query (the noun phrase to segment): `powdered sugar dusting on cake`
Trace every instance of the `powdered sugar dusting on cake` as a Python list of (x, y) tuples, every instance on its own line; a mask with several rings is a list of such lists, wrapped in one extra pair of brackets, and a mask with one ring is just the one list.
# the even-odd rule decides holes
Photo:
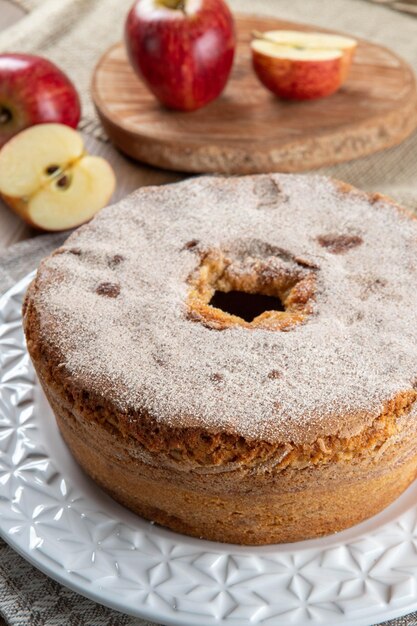
[[(370, 422), (396, 393), (409, 389), (417, 377), (417, 223), (384, 200), (373, 201), (361, 192), (343, 192), (330, 180), (316, 176), (267, 175), (237, 178), (203, 177), (168, 186), (141, 189), (117, 205), (105, 209), (88, 225), (78, 230), (57, 253), (44, 262), (38, 275), (36, 301), (45, 340), (60, 351), (63, 362), (80, 385), (87, 385), (133, 417), (144, 408), (156, 419), (175, 427), (198, 426), (214, 432), (220, 429), (250, 438), (271, 441), (308, 441), (327, 434), (349, 435), (358, 430), (358, 414)], [(302, 324), (286, 332), (232, 328), (218, 332), (186, 318), (187, 279), (201, 261), (191, 242), (199, 242), (204, 248), (227, 249), (238, 243), (249, 247), (254, 240), (278, 247), (317, 266), (317, 291), (313, 314)]]

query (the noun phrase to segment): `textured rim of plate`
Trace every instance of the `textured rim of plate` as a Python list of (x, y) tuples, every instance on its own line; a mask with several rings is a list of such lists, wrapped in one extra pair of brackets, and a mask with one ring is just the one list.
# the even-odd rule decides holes
[(13, 548), (39, 569), (68, 587), (100, 603), (129, 614), (167, 624), (200, 626), (261, 624), (266, 626), (293, 625), (366, 626), (417, 610), (417, 484), (413, 484), (394, 504), (377, 516), (347, 531), (322, 539), (285, 545), (254, 548), (215, 543), (183, 536), (156, 526), (137, 517), (104, 495), (79, 468), (61, 440), (55, 422), (37, 381), (26, 350), (21, 324), (21, 306), (24, 292), (34, 274), (26, 277), (0, 299), (0, 534)]

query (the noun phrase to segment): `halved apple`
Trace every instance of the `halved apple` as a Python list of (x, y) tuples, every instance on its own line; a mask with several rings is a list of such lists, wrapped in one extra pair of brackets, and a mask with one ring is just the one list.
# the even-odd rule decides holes
[(356, 40), (346, 37), (322, 33), (278, 30), (261, 33), (254, 33), (255, 39), (251, 43), (253, 65), (259, 79), (270, 91), (282, 98), (303, 100), (324, 97), (336, 92), (346, 79), (357, 44)]
[(67, 126), (59, 124), (40, 124), (24, 130), (6, 143), (0, 152), (0, 193), (7, 204), (26, 221), (31, 225), (49, 231), (58, 231), (76, 227), (89, 220), (102, 208), (107, 204), (115, 188), (115, 175), (107, 161), (99, 157), (86, 155), (81, 135)]

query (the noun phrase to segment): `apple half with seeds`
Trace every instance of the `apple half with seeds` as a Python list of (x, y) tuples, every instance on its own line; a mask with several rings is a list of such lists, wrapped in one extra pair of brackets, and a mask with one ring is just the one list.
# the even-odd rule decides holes
[(322, 33), (295, 31), (278, 30), (261, 33), (254, 33), (254, 39), (251, 44), (253, 67), (259, 79), (265, 87), (278, 96), (285, 99), (304, 100), (320, 98), (331, 95), (339, 89), (346, 80), (352, 61), (357, 44), (356, 40), (342, 36)]
[(103, 158), (89, 155), (85, 152), (83, 139), (79, 133), (67, 126), (59, 124), (40, 124), (24, 130), (7, 142), (0, 152), (0, 193), (5, 202), (30, 225), (48, 231), (60, 231), (76, 227), (88, 221), (102, 208), (107, 204), (115, 189), (115, 175), (109, 163)]

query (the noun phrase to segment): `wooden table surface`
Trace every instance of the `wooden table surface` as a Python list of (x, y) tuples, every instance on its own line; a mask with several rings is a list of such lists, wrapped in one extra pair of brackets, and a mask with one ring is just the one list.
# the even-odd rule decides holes
[[(93, 154), (99, 155), (108, 159), (115, 169), (117, 180), (117, 188), (112, 201), (118, 200), (140, 186), (178, 180), (180, 176), (171, 172), (155, 169), (137, 164), (123, 156), (114, 149), (110, 143), (105, 143), (85, 134), (86, 149)], [(0, 253), (14, 243), (37, 235), (40, 232), (30, 228), (18, 217), (0, 200)], [(8, 0), (0, 0), (0, 30), (14, 23), (24, 15), (23, 11)]]

